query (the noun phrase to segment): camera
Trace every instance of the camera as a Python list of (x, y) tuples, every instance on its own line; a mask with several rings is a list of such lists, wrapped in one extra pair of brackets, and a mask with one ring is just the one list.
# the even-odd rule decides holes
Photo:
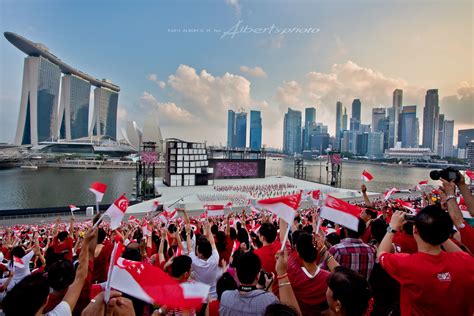
[(438, 170), (432, 170), (430, 173), (430, 178), (433, 180), (438, 180), (441, 178), (447, 181), (451, 181), (453, 180), (456, 182), (460, 181), (461, 175), (458, 170), (457, 170), (453, 168), (449, 167), (444, 169)]
[(260, 273), (258, 281), (258, 284), (264, 287), (266, 286), (266, 280), (265, 275), (268, 279), (272, 279), (272, 274), (261, 270)]
[(415, 219), (415, 215), (409, 214), (405, 214), (404, 219), (407, 221), (414, 221)]

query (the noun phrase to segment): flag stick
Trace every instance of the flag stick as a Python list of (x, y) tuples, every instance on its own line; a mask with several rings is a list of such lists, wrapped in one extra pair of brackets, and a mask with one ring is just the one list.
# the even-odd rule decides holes
[(99, 208), (99, 202), (96, 198), (96, 206), (97, 214), (99, 214), (100, 213)]
[(107, 281), (104, 292), (104, 300), (106, 304), (108, 303), (110, 299), (111, 289), (111, 284), (110, 286), (112, 273), (115, 257), (118, 247), (119, 243), (115, 242), (114, 247), (111, 255), (111, 259), (109, 265), (108, 276)]
[(95, 229), (102, 221), (105, 215), (105, 213), (103, 213), (97, 222), (94, 224), (92, 229)]
[(319, 234), (321, 224), (322, 220), (321, 217), (318, 217), (318, 220), (316, 230), (316, 235)]
[(285, 236), (283, 241), (282, 244), (280, 251), (283, 251), (285, 247), (286, 241), (287, 243), (288, 236), (290, 229), (290, 225), (288, 222), (287, 227), (287, 228)]

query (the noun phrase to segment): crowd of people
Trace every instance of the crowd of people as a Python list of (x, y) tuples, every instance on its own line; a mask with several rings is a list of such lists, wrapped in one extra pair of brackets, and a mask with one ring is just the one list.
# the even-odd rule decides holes
[(248, 194), (252, 197), (269, 197), (278, 196), (286, 194), (290, 194), (295, 193), (298, 189), (296, 185), (289, 183), (276, 183), (272, 184), (266, 184), (244, 185), (218, 185), (214, 186), (214, 190), (218, 192), (243, 192)]
[[(96, 224), (99, 218), (77, 224), (73, 216), (67, 224), (59, 219), (52, 225), (17, 225), (2, 228), (0, 242), (0, 268), (3, 274), (0, 290), (1, 307), (5, 315), (223, 315), (474, 315), (474, 230), (463, 217), (474, 216), (474, 197), (462, 177), (457, 182), (442, 180), (439, 190), (418, 198), (370, 201), (365, 184), (360, 187), (365, 201), (359, 215), (357, 229), (349, 229), (319, 217), (319, 207), (297, 211), (292, 222), (288, 223), (269, 212), (241, 212), (210, 218), (190, 217), (185, 210), (179, 209), (179, 218), (163, 222), (155, 213), (139, 219), (123, 221), (120, 228), (113, 230), (104, 222)], [(115, 244), (123, 245), (122, 258), (159, 268), (180, 284), (187, 282), (200, 282), (209, 286), (208, 296), (197, 309), (151, 304), (116, 289), (106, 292), (106, 285), (111, 276), (110, 270)], [(235, 191), (256, 192), (260, 189), (282, 191), (292, 189), (291, 185), (283, 184), (262, 188), (255, 186), (215, 186), (217, 192)], [(146, 280), (148, 288), (161, 283), (162, 279)]]

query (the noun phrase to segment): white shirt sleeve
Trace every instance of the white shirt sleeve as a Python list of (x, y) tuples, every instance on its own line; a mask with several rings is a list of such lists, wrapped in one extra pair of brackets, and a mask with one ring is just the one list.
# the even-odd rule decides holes
[(63, 301), (57, 305), (54, 309), (49, 312), (44, 315), (46, 316), (71, 316), (72, 314), (71, 309), (69, 305), (66, 301)]
[(26, 255), (22, 257), (22, 261), (26, 264), (29, 264), (30, 261), (34, 255), (34, 251), (32, 250), (30, 250), (30, 252), (26, 254)]

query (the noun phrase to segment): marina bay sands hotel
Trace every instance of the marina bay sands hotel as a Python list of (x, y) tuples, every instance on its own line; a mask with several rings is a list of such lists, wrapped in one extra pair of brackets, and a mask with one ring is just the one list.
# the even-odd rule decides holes
[[(104, 137), (116, 140), (117, 108), (120, 88), (105, 79), (99, 80), (70, 66), (50, 52), (47, 47), (39, 43), (35, 43), (10, 31), (3, 34), (9, 42), (28, 55), (24, 61), (24, 65), (19, 117), (14, 144), (20, 145), (29, 144), (36, 145), (40, 142), (62, 139), (69, 141), (94, 136)], [(91, 86), (94, 86), (94, 108), (91, 122), (89, 122), (89, 105)]]

